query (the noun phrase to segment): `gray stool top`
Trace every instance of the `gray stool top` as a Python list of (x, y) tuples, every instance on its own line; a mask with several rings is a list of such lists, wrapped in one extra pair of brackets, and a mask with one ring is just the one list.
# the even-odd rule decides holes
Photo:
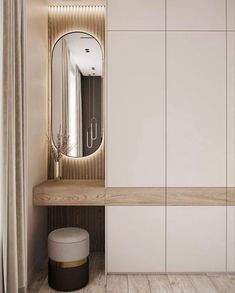
[(78, 228), (69, 227), (63, 228), (55, 230), (50, 233), (48, 237), (48, 255), (50, 259), (59, 262), (70, 262), (77, 261), (81, 260), (85, 258), (89, 255), (89, 234), (86, 230)]
[(89, 239), (89, 233), (85, 230), (80, 228), (70, 227), (66, 227), (68, 228), (63, 228), (57, 229), (51, 232), (48, 237), (48, 240), (51, 241), (59, 243), (70, 244), (70, 243), (81, 242), (86, 240)]

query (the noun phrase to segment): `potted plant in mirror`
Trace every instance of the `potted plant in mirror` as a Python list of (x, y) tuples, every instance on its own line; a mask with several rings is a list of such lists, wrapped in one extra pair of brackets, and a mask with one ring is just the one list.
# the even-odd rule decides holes
[(69, 136), (68, 136), (66, 131), (62, 133), (61, 126), (56, 136), (56, 141), (55, 139), (54, 143), (50, 143), (51, 151), (52, 156), (54, 160), (54, 179), (56, 180), (60, 180), (62, 176), (62, 167), (61, 160), (63, 156), (68, 154), (72, 147), (69, 146)]

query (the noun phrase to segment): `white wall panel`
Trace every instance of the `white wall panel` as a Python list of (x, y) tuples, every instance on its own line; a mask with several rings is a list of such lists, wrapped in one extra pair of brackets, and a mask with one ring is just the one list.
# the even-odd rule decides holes
[(195, 207), (183, 206), (174, 207), (172, 206), (167, 208), (167, 272), (226, 272), (226, 207)]
[(167, 29), (174, 30), (226, 30), (226, 0), (167, 0)]
[(227, 0), (227, 26), (228, 30), (235, 30), (235, 0)]
[[(0, 4), (0, 92), (2, 96), (3, 90), (3, 1), (1, 1)], [(1, 97), (0, 108), (0, 141), (2, 142), (4, 138), (4, 125), (3, 120), (4, 122), (3, 107), (2, 99)], [(0, 191), (2, 194), (2, 190), (3, 182), (5, 179), (4, 169), (3, 164), (1, 164), (0, 169)], [(2, 240), (3, 222), (3, 218), (4, 217), (0, 216), (0, 240), (1, 238), (0, 245), (0, 250), (2, 253)], [(3, 269), (1, 264), (0, 269), (0, 292), (4, 292), (3, 287)], [(3, 162), (3, 159), (5, 155), (3, 149), (3, 145), (4, 144), (0, 143), (0, 161)], [(2, 216), (3, 208), (3, 197), (1, 194), (0, 199), (0, 210)], [(0, 257), (0, 262), (2, 265), (3, 261), (3, 256), (1, 252)]]
[(167, 136), (167, 159), (168, 187), (226, 187), (226, 40), (224, 32), (169, 32), (167, 42), (168, 49), (167, 62), (167, 117), (168, 121)]
[[(227, 111), (228, 133), (228, 142), (227, 165), (228, 187), (235, 187), (235, 32), (229, 32), (227, 38), (228, 36), (227, 57), (227, 66), (228, 90)], [(235, 272), (235, 207), (229, 205), (227, 213), (227, 256), (227, 268), (229, 272)]]
[(165, 27), (165, 0), (144, 0), (146, 1), (138, 0), (108, 0), (108, 30), (163, 30)]
[(107, 147), (106, 166), (107, 170), (106, 185), (111, 186), (132, 187), (153, 187), (164, 186), (165, 178), (165, 169), (164, 165), (165, 159), (165, 58), (164, 41), (164, 32), (108, 32), (108, 72), (107, 76), (108, 84), (107, 115), (107, 130), (106, 128)]
[(227, 157), (227, 167), (228, 187), (235, 187), (235, 32), (228, 32), (227, 38), (228, 42), (227, 49), (227, 87), (227, 124), (228, 128), (227, 130), (228, 134), (227, 139), (228, 139), (227, 144), (228, 142), (227, 149), (228, 150)]
[(165, 272), (165, 207), (143, 206), (132, 206), (127, 207), (113, 206), (111, 207), (106, 207), (107, 227), (106, 233), (107, 241), (106, 254), (108, 266), (107, 265), (108, 272), (131, 272), (135, 273), (142, 272)]
[(235, 272), (235, 207), (233, 206), (229, 206), (227, 212), (227, 235), (227, 268), (228, 272)]

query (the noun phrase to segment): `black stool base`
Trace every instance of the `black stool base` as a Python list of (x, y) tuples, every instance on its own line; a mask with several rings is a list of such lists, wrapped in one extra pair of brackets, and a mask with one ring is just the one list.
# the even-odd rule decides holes
[(86, 286), (89, 280), (89, 259), (87, 259), (87, 262), (78, 267), (66, 268), (60, 267), (50, 260), (48, 262), (48, 283), (51, 288), (56, 290), (59, 291), (71, 291), (78, 290)]

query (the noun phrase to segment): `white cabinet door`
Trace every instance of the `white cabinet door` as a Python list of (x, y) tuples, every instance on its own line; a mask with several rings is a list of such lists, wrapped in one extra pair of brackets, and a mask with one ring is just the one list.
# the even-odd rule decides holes
[(107, 125), (106, 136), (107, 140), (106, 157), (106, 185), (110, 187), (159, 187), (164, 186), (165, 180), (165, 63), (164, 32), (108, 32), (108, 62), (107, 85), (108, 89), (107, 100)]
[(235, 28), (235, 0), (227, 0), (227, 26), (228, 30), (233, 30), (234, 32)]
[(174, 30), (226, 30), (226, 0), (171, 0), (167, 0), (167, 29)]
[[(235, 187), (235, 110), (234, 112), (235, 106), (235, 32), (228, 32), (227, 39), (228, 37), (227, 56), (227, 66), (228, 90), (227, 111), (228, 139), (227, 168), (228, 187)], [(235, 272), (235, 206), (228, 206), (227, 215), (227, 262), (227, 268), (229, 272)], [(235, 1), (229, 1), (228, 4), (234, 4)]]
[(227, 254), (227, 268), (228, 272), (235, 272), (235, 207), (233, 206), (229, 206), (227, 212)]
[(167, 272), (226, 272), (226, 207), (191, 207), (181, 206), (175, 207), (176, 206), (167, 207)]
[(108, 11), (107, 15), (108, 19), (108, 30), (164, 30), (165, 26), (165, 0), (144, 0), (146, 1), (138, 0), (108, 0)]
[(106, 208), (106, 243), (107, 271), (114, 273), (123, 272), (127, 273), (156, 272), (165, 272), (165, 207), (147, 206), (122, 206), (111, 206)]
[(227, 133), (227, 144), (228, 142), (227, 148), (228, 152), (227, 153), (227, 179), (228, 187), (235, 187), (235, 32), (228, 32), (227, 37), (228, 42), (227, 45), (227, 102), (227, 128), (228, 126)]
[(169, 187), (226, 187), (226, 39), (225, 32), (169, 32), (167, 42), (167, 136), (167, 179)]

